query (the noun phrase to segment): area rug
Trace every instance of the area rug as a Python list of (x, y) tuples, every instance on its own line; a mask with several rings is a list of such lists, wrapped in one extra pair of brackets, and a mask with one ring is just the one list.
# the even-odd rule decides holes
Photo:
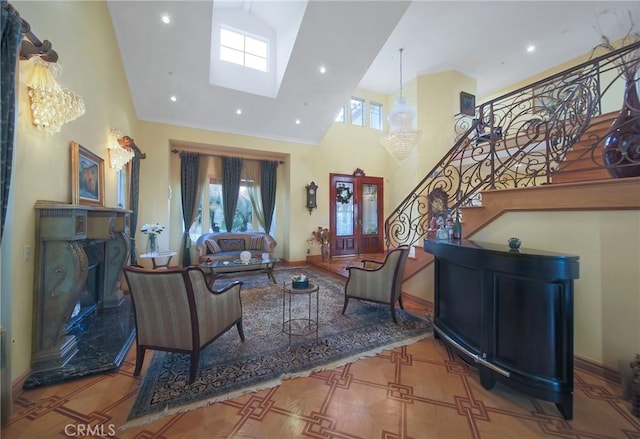
[[(247, 340), (242, 344), (235, 326), (202, 351), (196, 381), (188, 385), (190, 357), (185, 354), (155, 352), (147, 370), (124, 429), (152, 422), (162, 417), (190, 410), (281, 384), (285, 379), (309, 375), (314, 372), (334, 368), (383, 351), (414, 343), (430, 334), (431, 328), (428, 321), (397, 308), (398, 325), (393, 322), (388, 306), (350, 299), (346, 314), (341, 314), (344, 301), (344, 283), (307, 267), (303, 269), (282, 269), (274, 272), (278, 284), (273, 284), (263, 274), (217, 280), (214, 288), (220, 288), (233, 280), (242, 280), (244, 284), (241, 293), (244, 333)], [(305, 274), (311, 283), (319, 285), (319, 333), (317, 342), (314, 334), (292, 338), (289, 346), (289, 337), (282, 332), (283, 306), (282, 287), (284, 282), (290, 282), (291, 275)], [(292, 301), (293, 317), (307, 315), (308, 297), (303, 295)], [(315, 296), (312, 303), (315, 315)], [(150, 361), (150, 350), (145, 361)]]

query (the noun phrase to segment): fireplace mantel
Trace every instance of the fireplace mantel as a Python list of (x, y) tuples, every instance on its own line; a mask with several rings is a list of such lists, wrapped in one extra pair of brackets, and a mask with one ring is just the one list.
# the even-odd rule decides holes
[(77, 325), (86, 316), (101, 312), (105, 309), (119, 307), (123, 300), (123, 294), (119, 287), (121, 271), (129, 255), (129, 231), (130, 211), (122, 209), (76, 205), (47, 201), (35, 202), (36, 215), (36, 234), (34, 294), (34, 329), (31, 367), (33, 372), (63, 368), (78, 352), (77, 337), (69, 331), (73, 325)]

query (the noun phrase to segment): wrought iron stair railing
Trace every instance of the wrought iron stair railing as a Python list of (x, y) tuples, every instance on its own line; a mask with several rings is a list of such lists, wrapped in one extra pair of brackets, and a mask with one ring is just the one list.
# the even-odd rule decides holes
[[(454, 123), (456, 136), (454, 145), (392, 213), (385, 221), (385, 236), (387, 249), (404, 244), (416, 244), (426, 235), (430, 225), (430, 198), (435, 194), (445, 194), (445, 204), (454, 211), (460, 207), (480, 205), (482, 190), (535, 186), (554, 183), (554, 178), (563, 173), (577, 172), (585, 169), (584, 161), (588, 169), (604, 172), (605, 178), (616, 172), (627, 174), (640, 171), (640, 110), (638, 102), (638, 90), (640, 86), (640, 42), (636, 42), (484, 103), (476, 107), (474, 116), (456, 115)], [(589, 127), (604, 113), (615, 112), (621, 114), (626, 111), (627, 118), (623, 123), (618, 116), (610, 127), (599, 131)], [(602, 154), (605, 143), (609, 148)]]

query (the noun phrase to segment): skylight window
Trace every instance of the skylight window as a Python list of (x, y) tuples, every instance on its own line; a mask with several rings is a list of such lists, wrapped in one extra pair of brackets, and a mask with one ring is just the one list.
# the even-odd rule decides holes
[(269, 46), (266, 40), (256, 38), (239, 32), (224, 28), (220, 28), (220, 60), (229, 62), (264, 72), (268, 72), (268, 52)]

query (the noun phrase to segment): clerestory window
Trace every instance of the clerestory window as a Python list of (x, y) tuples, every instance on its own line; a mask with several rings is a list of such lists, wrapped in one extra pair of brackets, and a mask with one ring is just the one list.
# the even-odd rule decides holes
[(220, 28), (220, 59), (222, 60), (264, 72), (268, 72), (268, 58), (269, 48), (268, 41), (226, 28)]

